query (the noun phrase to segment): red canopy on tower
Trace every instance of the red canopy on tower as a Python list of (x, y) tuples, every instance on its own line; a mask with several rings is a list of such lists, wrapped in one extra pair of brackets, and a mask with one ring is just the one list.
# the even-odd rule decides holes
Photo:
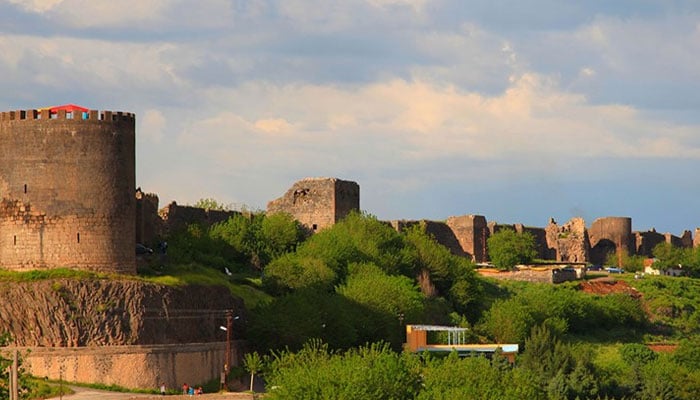
[(46, 107), (42, 109), (49, 109), (51, 114), (55, 114), (60, 110), (64, 110), (67, 112), (88, 112), (89, 110), (90, 109), (84, 107), (73, 104), (68, 104), (64, 105), (50, 107)]

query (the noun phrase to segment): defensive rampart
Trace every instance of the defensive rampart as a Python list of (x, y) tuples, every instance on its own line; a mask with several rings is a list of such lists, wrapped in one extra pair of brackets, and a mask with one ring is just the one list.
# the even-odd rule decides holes
[(134, 237), (135, 189), (135, 119), (133, 114), (107, 111), (69, 112), (63, 110), (53, 113), (48, 109), (1, 112), (0, 120), (0, 266), (13, 270), (20, 270), (68, 267), (106, 272), (135, 273)]

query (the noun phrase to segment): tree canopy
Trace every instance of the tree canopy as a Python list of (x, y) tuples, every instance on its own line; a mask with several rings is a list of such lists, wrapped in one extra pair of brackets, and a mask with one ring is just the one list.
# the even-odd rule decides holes
[(511, 229), (502, 229), (490, 236), (487, 240), (489, 258), (496, 267), (502, 270), (511, 270), (515, 265), (528, 263), (532, 261), (536, 255), (536, 249), (534, 237), (529, 232), (517, 233)]

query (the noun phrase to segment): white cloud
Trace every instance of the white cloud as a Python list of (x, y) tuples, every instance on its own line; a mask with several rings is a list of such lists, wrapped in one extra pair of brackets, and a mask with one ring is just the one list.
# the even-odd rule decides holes
[(18, 35), (14, 36), (7, 35), (0, 37), (0, 70), (26, 82), (38, 82), (50, 86), (68, 88), (79, 82), (84, 87), (104, 88), (109, 87), (121, 87), (139, 84), (141, 88), (159, 86), (165, 89), (174, 85), (178, 86), (184, 83), (176, 70), (194, 61), (183, 61), (175, 45), (167, 43), (133, 43), (60, 37), (47, 39), (35, 37)]
[(10, 3), (18, 5), (27, 11), (35, 13), (43, 13), (48, 11), (60, 5), (65, 0), (8, 0)]
[(414, 11), (419, 12), (425, 8), (426, 4), (432, 0), (365, 0), (369, 3), (377, 7), (397, 6), (406, 6), (411, 7)]
[(167, 124), (167, 120), (161, 111), (154, 109), (148, 109), (139, 116), (140, 127), (139, 128), (139, 137), (143, 137), (155, 144), (161, 143), (165, 135), (165, 131)]
[[(396, 79), (353, 88), (311, 85), (278, 86), (262, 83), (250, 84), (236, 89), (211, 91), (203, 107), (210, 108), (216, 103), (221, 110), (211, 118), (194, 122), (179, 136), (179, 146), (207, 157), (221, 167), (232, 170), (250, 168), (257, 170), (270, 167), (302, 171), (330, 169), (342, 170), (359, 169), (364, 170), (405, 168), (443, 158), (532, 161), (533, 168), (548, 168), (539, 161), (547, 158), (557, 160), (580, 160), (598, 157), (639, 158), (675, 157), (700, 158), (700, 146), (689, 143), (688, 133), (700, 127), (675, 126), (648, 118), (631, 107), (615, 105), (590, 105), (583, 96), (560, 91), (556, 81), (534, 74), (527, 74), (517, 78), (508, 90), (498, 96), (486, 96), (447, 86), (438, 86), (425, 82), (412, 82)], [(261, 106), (244, 110), (238, 107), (236, 98)]]

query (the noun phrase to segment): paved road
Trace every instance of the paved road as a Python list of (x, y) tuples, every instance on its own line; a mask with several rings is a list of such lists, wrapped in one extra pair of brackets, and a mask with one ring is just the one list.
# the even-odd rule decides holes
[[(103, 391), (95, 389), (79, 387), (70, 387), (75, 393), (71, 395), (65, 395), (61, 398), (65, 400), (121, 400), (136, 399), (141, 398), (145, 399), (152, 396), (148, 395), (143, 395), (131, 393), (122, 393)], [(56, 397), (51, 400), (59, 399), (61, 397)]]

